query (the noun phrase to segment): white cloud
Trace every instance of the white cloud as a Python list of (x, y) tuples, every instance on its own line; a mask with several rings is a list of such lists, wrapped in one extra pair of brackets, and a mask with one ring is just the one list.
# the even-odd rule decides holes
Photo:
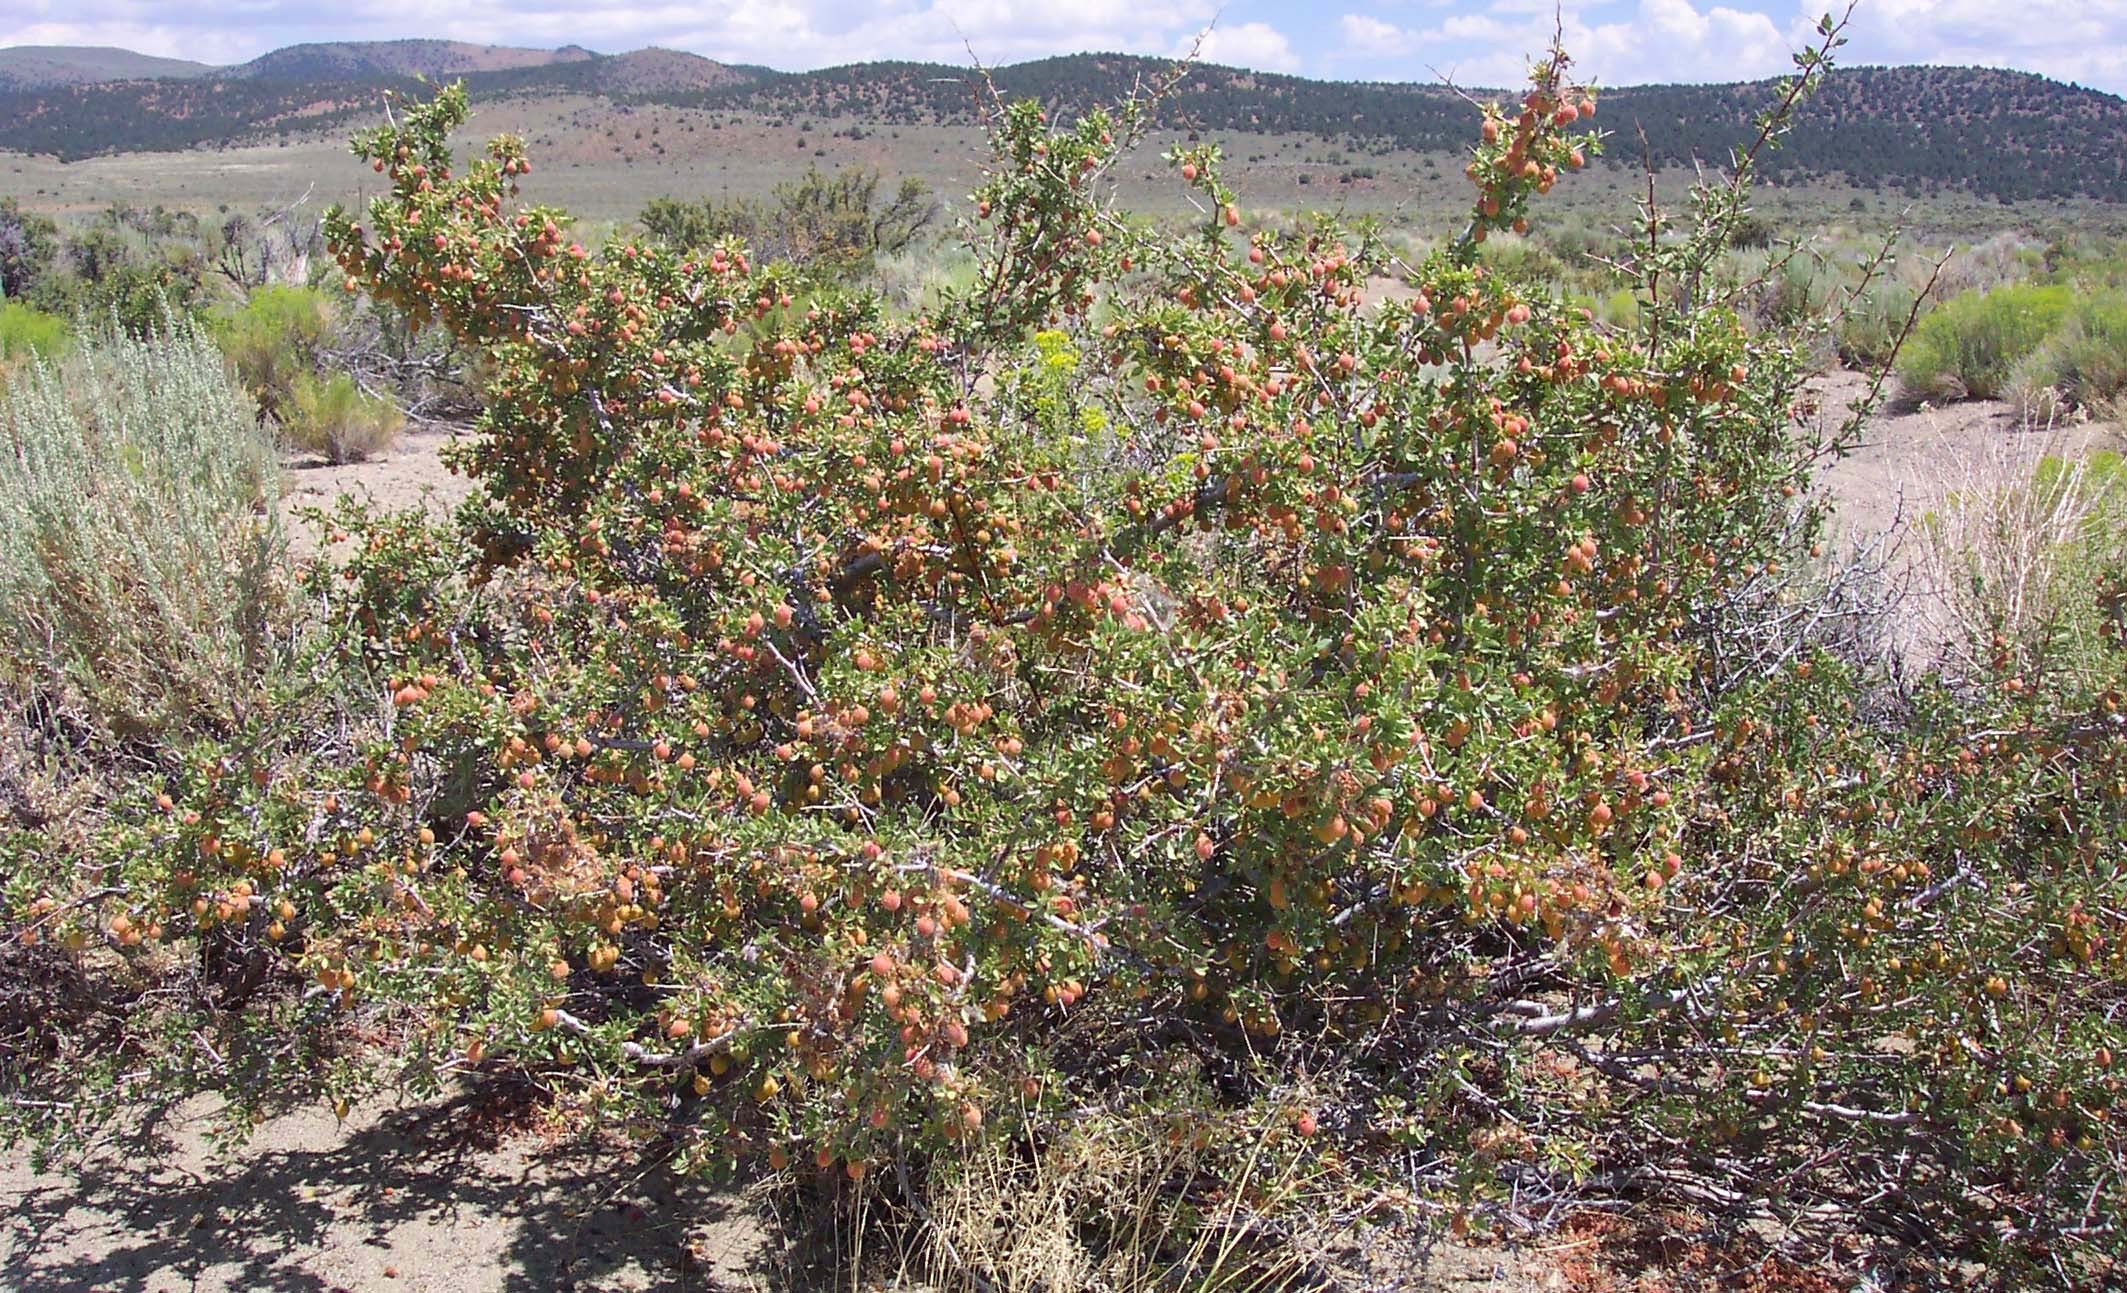
[[(1451, 14), (1425, 26), (1406, 29), (1367, 15), (1347, 14), (1340, 20), (1343, 61), (1352, 65), (1385, 55), (1419, 55), (1429, 68), (1462, 84), (1507, 87), (1522, 82), (1530, 60), (1546, 50), (1556, 30), (1575, 60), (1579, 74), (1609, 85), (1659, 81), (1725, 80), (1772, 75), (1788, 66), (1789, 40), (1766, 14), (1715, 4), (1701, 10), (1690, 0), (1638, 0), (1628, 13), (1591, 23), (1589, 13), (1620, 6), (1596, 4), (1566, 10), (1536, 12), (1510, 0), (1487, 13)], [(1420, 69), (1404, 69), (1403, 76), (1423, 76)]]
[(1872, 0), (1857, 10), (1846, 61), (2005, 66), (2122, 91), (2127, 89), (2127, 4), (2119, 0), (2030, 0), (2012, 5), (1983, 0)]
[(1523, 27), (1511, 26), (1491, 16), (1479, 14), (1453, 16), (1444, 21), (1438, 29), (1443, 36), (1452, 40), (1502, 41), (1520, 34)]
[[(62, 10), (51, 0), (32, 0), (29, 11), (0, 5), (0, 44), (115, 44), (147, 52), (212, 61), (238, 61), (274, 47), (305, 40), (384, 39), (419, 36), (549, 47), (572, 42), (612, 52), (656, 43), (724, 59), (796, 69), (885, 57), (965, 62), (970, 48), (984, 61), (1005, 61), (1079, 50), (1165, 53), (1218, 17), (1218, 0), (1089, 0), (1033, 5), (1016, 0), (671, 0), (645, 4), (572, 0), (350, 0), (325, 10), (305, 0), (254, 0), (238, 5), (188, 8), (145, 0), (80, 0)], [(1245, 22), (1220, 35), (1228, 61), (1293, 68), (1299, 60), (1281, 34), (1261, 22)]]
[(1410, 34), (1393, 24), (1369, 15), (1346, 13), (1339, 20), (1339, 30), (1346, 49), (1370, 58), (1394, 57), (1410, 51)]
[(195, 31), (151, 22), (136, 22), (122, 18), (92, 18), (81, 21), (41, 21), (13, 27), (0, 26), (0, 45), (60, 45), (117, 47), (155, 56), (190, 59), (215, 64), (244, 60), (264, 51), (248, 36), (236, 33)]
[[(1790, 51), (1811, 40), (1822, 0), (1568, 0), (1560, 14), (1554, 0), (1373, 0), (1375, 13), (1345, 13), (1336, 26), (1340, 40), (1320, 62), (1335, 74), (1422, 80), (1436, 70), (1467, 84), (1517, 83), (1530, 56), (1542, 52), (1557, 20), (1581, 70), (1607, 84), (1758, 78), (1787, 72)], [(2115, 90), (2127, 90), (2127, 0), (2028, 0), (2018, 5), (1992, 0), (1864, 0), (1856, 14), (1842, 63), (1925, 63), (2011, 67)]]
[(1785, 35), (1766, 14), (1715, 5), (1701, 12), (1688, 0), (1640, 0), (1634, 19), (1574, 30), (1579, 24), (1569, 23), (1566, 34), (1568, 50), (1574, 50), (1581, 67), (1609, 83), (1675, 80), (1726, 80), (1772, 75), (1789, 66), (1791, 48)]
[[(1215, 26), (1204, 34), (1199, 52), (1201, 59), (1209, 63), (1244, 67), (1268, 71), (1289, 72), (1299, 70), (1300, 59), (1283, 33), (1263, 22), (1251, 21), (1229, 26)], [(1196, 41), (1192, 38), (1182, 42), (1176, 53), (1185, 53)]]

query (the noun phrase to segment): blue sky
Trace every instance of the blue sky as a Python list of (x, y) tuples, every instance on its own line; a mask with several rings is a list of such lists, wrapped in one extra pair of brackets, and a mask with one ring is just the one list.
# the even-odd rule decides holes
[[(517, 45), (581, 44), (609, 52), (655, 44), (792, 70), (888, 56), (964, 63), (969, 49), (989, 63), (1088, 49), (1168, 54), (1185, 50), (1204, 32), (1204, 56), (1219, 62), (1331, 78), (1509, 83), (1548, 34), (1557, 13), (1584, 72), (1610, 85), (1660, 80), (1722, 80), (1778, 74), (1819, 9), (1749, 0), (1501, 0), (1050, 0), (533, 0), (235, 0), (214, 4), (134, 0), (0, 0), (0, 44), (105, 44), (213, 62), (235, 61), (296, 41), (432, 36)], [(2127, 93), (2127, 0), (1862, 0), (1847, 61), (1971, 63), (2018, 68)]]

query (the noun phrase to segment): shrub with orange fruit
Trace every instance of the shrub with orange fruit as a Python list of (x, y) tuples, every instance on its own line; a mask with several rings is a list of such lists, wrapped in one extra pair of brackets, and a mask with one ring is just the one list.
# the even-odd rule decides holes
[[(288, 734), (181, 757), (105, 841), (117, 879), (93, 898), (40, 909), (25, 931), (86, 930), (136, 957), (160, 943), (297, 973), (310, 987), (276, 997), (225, 973), (226, 1003), (320, 1039), (361, 1013), (400, 1029), (395, 1063), (424, 1075), (498, 1063), (577, 1070), (616, 1108), (667, 1127), (695, 1162), (839, 1163), (845, 1175), (1069, 1108), (1157, 1025), (1270, 1060), (1331, 1043), (1378, 1099), (1298, 1120), (1304, 1141), (1506, 1146), (1535, 1163), (1543, 1137), (1625, 1163), (1682, 1137), (1717, 1137), (1737, 1164), (1791, 1163), (1793, 1188), (1857, 1201), (1895, 1143), (1974, 1163), (2037, 1208), (1988, 1242), (2055, 1244), (2120, 1194), (2112, 1101), (2122, 828), (2120, 698), (2005, 690), (1863, 715), (1864, 683), (1810, 635), (1792, 597), (1822, 519), (1806, 488), (1815, 442), (1794, 414), (1807, 373), (1797, 338), (1747, 330), (1708, 276), (1747, 192), (1747, 165), (1637, 265), (1647, 312), (1629, 334), (1488, 270), (1475, 249), (1592, 152), (1594, 99), (1553, 55), (1516, 111), (1485, 110), (1469, 171), (1480, 192), (1467, 230), (1412, 267), (1366, 231), (1326, 223), (1285, 234), (1249, 228), (1209, 144), (1168, 157), (1204, 219), (1176, 235), (1125, 218), (1110, 202), (1109, 171), (1150, 120), (1135, 104), (1056, 128), (1031, 104), (1001, 106), (968, 234), (984, 255), (975, 285), (915, 319), (724, 245), (687, 254), (626, 240), (587, 250), (561, 211), (515, 203), (530, 163), (511, 138), (461, 170), (448, 146), (467, 99), (448, 88), (355, 141), (390, 189), (326, 229), (350, 284), (432, 322), (487, 357), (487, 413), (455, 458), (480, 488), (453, 528), (344, 510), (352, 553), (310, 572), (323, 672), (369, 679), (382, 704), (339, 745)], [(1118, 1022), (1101, 1045), (1056, 1045), (1068, 1021), (1103, 1010)], [(1388, 273), (1411, 290), (1375, 308), (1366, 284)], [(2048, 1050), (2017, 1029), (2066, 1021)]]

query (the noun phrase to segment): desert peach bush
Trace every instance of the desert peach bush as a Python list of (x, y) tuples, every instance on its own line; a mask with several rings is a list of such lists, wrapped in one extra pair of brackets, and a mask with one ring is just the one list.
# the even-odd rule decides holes
[[(1509, 1184), (1654, 1190), (1683, 1179), (1742, 1202), (1834, 1199), (1871, 1227), (1945, 1223), (1955, 1248), (2088, 1264), (2114, 1250), (2122, 1140), (2109, 1121), (2119, 1024), (2123, 737), (2119, 686), (2063, 694), (2008, 661), (1983, 690), (1884, 698), (1827, 648), (1805, 589), (1818, 528), (1799, 339), (1744, 327), (1712, 268), (1746, 208), (1750, 156), (1673, 230), (1650, 210), (1639, 322), (1623, 333), (1484, 268), (1476, 244), (1522, 222), (1597, 146), (1594, 99), (1554, 54), (1519, 103), (1481, 115), (1470, 225), (1418, 266), (1397, 264), (1365, 229), (1251, 230), (1209, 144), (1167, 158), (1203, 219), (1176, 236), (1130, 222), (1103, 197), (1110, 168), (1147, 125), (1140, 104), (1057, 126), (1034, 104), (997, 105), (992, 166), (973, 198), (976, 284), (913, 320), (728, 243), (700, 252), (573, 241), (565, 213), (516, 201), (532, 164), (510, 137), (462, 169), (447, 144), (468, 103), (448, 88), (355, 140), (390, 191), (327, 225), (350, 284), (448, 331), (487, 360), (487, 412), (455, 460), (481, 487), (453, 527), (343, 508), (336, 551), (306, 572), (307, 640), (283, 726), (161, 757), (93, 837), (94, 888), (48, 838), (17, 837), (19, 939), (119, 957), (139, 977), (191, 959), (212, 1064), (174, 1027), (126, 1043), (155, 1062), (82, 1066), (136, 1097), (211, 1086), (246, 1102), (279, 1090), (514, 1066), (579, 1076), (611, 1116), (661, 1130), (701, 1167), (809, 1161), (859, 1179), (1012, 1127), (1033, 1138), (1114, 1088), (1136, 1052), (1185, 1045), (1272, 1084), (1329, 1055), (1350, 1098), (1295, 1113), (1287, 1153), (1368, 1152), (1474, 1204)], [(1770, 140), (1826, 64), (1815, 50), (1765, 131)], [(1369, 307), (1368, 282), (1400, 275), (1409, 293)]]

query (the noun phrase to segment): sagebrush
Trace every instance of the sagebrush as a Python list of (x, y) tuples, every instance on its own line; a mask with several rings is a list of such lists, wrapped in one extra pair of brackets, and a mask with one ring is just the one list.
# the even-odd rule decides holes
[(194, 324), (165, 315), (166, 330), (144, 339), (115, 332), (89, 338), (63, 359), (40, 360), (15, 373), (0, 400), (0, 437), (9, 470), (0, 473), (0, 666), (9, 680), (112, 738), (163, 746), (187, 736), (230, 733), (253, 705), (272, 647), (272, 620), (285, 556), (277, 511), (278, 465), (271, 444), (257, 429), (249, 396), (230, 378), (220, 351)]

